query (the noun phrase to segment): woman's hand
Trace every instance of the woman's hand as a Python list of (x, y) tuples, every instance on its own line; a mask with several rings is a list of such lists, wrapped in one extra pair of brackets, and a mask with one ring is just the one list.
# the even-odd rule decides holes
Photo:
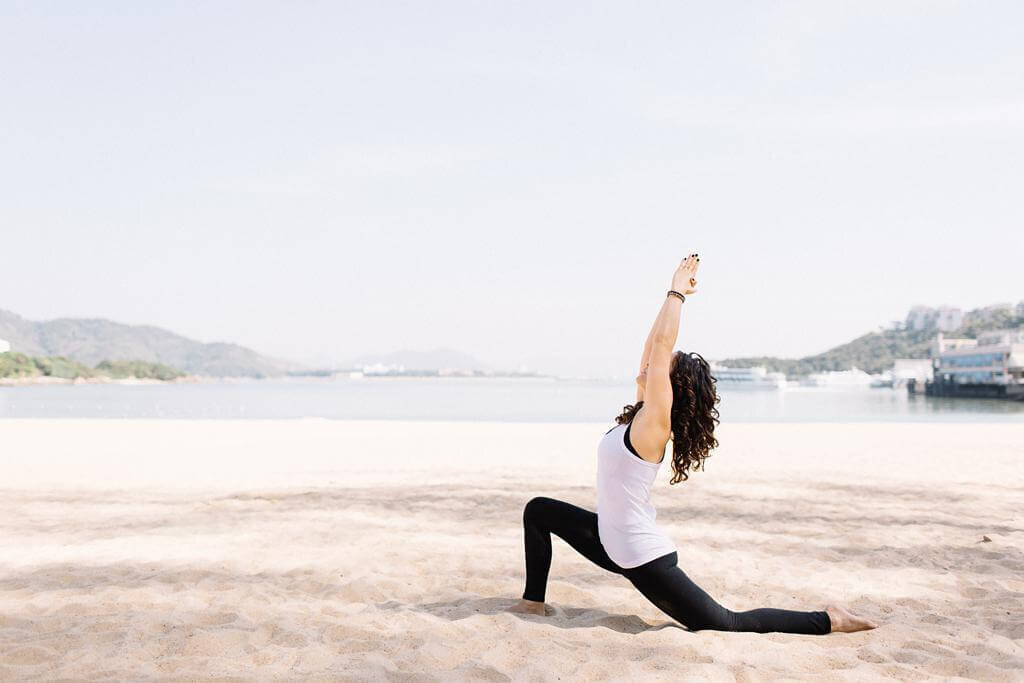
[(682, 261), (673, 276), (672, 283), (672, 289), (686, 295), (688, 295), (696, 292), (696, 273), (699, 263), (699, 256), (695, 253), (688, 256)]

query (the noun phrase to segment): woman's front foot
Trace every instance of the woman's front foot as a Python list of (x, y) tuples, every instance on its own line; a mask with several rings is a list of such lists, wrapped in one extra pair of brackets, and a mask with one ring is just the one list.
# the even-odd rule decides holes
[(868, 619), (853, 614), (841, 606), (833, 605), (829, 605), (826, 610), (831, 622), (831, 632), (853, 632), (873, 629), (877, 627), (875, 623)]
[(518, 603), (512, 606), (507, 609), (508, 612), (533, 614), (541, 616), (546, 616), (546, 604), (543, 602), (534, 601), (525, 599), (520, 599)]

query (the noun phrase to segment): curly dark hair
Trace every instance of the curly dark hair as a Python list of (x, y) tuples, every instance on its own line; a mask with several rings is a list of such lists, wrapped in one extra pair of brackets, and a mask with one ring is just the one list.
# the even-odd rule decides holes
[[(704, 461), (718, 444), (713, 432), (719, 420), (719, 412), (716, 406), (720, 400), (716, 390), (717, 379), (712, 376), (709, 364), (700, 354), (676, 351), (670, 374), (673, 396), (671, 412), (671, 439), (673, 446), (673, 476), (669, 484), (675, 484), (688, 479), (688, 471), (696, 471), (703, 468)], [(624, 406), (624, 411), (615, 419), (618, 424), (631, 422), (645, 401), (640, 400), (635, 404)]]

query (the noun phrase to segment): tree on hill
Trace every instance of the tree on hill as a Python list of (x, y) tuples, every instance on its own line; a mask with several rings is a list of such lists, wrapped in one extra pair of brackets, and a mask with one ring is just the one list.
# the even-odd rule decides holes
[(31, 357), (21, 353), (13, 352), (0, 353), (0, 378), (24, 378), (41, 376), (68, 379), (87, 378), (95, 376), (95, 371), (87, 366), (63, 357)]
[(73, 380), (83, 378), (106, 377), (117, 379), (133, 378), (169, 381), (186, 375), (181, 371), (165, 365), (143, 361), (103, 361), (93, 369), (83, 364), (63, 357), (34, 357), (18, 352), (0, 353), (0, 379), (19, 379), (37, 377), (48, 377)]
[(105, 360), (96, 365), (96, 370), (98, 374), (117, 379), (129, 378), (146, 379), (153, 379), (168, 381), (185, 376), (185, 373), (166, 365), (141, 361), (109, 361)]

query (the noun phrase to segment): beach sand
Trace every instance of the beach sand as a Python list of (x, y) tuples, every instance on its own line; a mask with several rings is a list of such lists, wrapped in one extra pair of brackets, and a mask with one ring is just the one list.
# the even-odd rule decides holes
[(523, 590), (522, 507), (534, 495), (552, 496), (594, 510), (595, 448), (609, 424), (522, 424), (304, 420), (288, 421), (0, 420), (0, 680), (278, 678), (313, 680), (723, 680), (929, 678), (1024, 679), (1024, 424), (725, 424), (718, 429), (721, 446), (690, 482), (670, 487), (664, 465), (652, 496), (662, 525), (678, 545), (681, 568), (728, 608), (819, 609), (834, 600), (882, 624), (874, 631), (823, 636), (685, 631), (643, 598), (624, 578), (596, 568), (556, 537), (548, 593), (549, 617), (506, 614)]

